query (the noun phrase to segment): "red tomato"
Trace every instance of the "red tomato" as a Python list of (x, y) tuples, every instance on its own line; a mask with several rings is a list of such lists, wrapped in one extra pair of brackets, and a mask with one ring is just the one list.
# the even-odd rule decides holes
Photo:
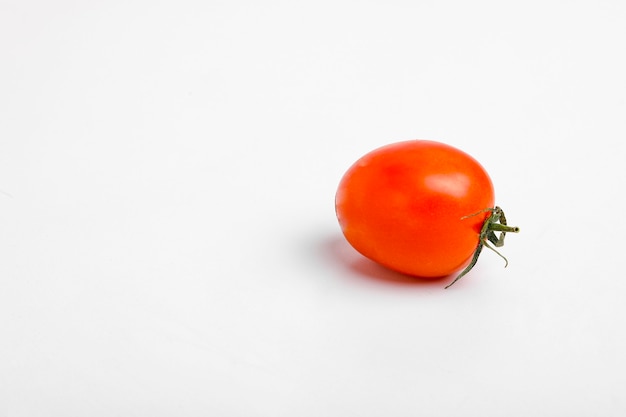
[(440, 277), (449, 275), (468, 265), (479, 244), (479, 237), (485, 220), (490, 216), (489, 211), (479, 212), (494, 207), (494, 191), (492, 183), (485, 169), (471, 156), (449, 145), (425, 140), (414, 140), (387, 145), (365, 155), (349, 168), (340, 182), (336, 196), (336, 213), (343, 233), (350, 244), (363, 255), (391, 269), (407, 274), (422, 277)]

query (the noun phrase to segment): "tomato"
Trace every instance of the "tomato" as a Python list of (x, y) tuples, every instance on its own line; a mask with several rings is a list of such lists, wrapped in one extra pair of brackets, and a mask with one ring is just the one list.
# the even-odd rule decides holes
[[(368, 153), (351, 166), (341, 180), (335, 198), (336, 215), (345, 238), (361, 254), (382, 265), (405, 274), (427, 278), (443, 277), (467, 267), (480, 251), (492, 229), (483, 228), (488, 221), (494, 223), (499, 219), (494, 214), (494, 187), (485, 169), (471, 156), (449, 145), (428, 140), (412, 140), (387, 145)], [(517, 232), (517, 228), (503, 228), (493, 230)], [(488, 239), (496, 244), (495, 236)], [(502, 213), (503, 224), (507, 224)]]

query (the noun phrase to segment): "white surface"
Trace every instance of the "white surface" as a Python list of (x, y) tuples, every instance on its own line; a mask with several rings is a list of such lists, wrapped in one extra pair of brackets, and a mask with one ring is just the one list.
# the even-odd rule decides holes
[[(0, 416), (49, 416), (621, 416), (626, 415), (626, 282), (624, 278), (626, 90), (626, 3), (619, 1), (446, 2), (358, 1), (309, 2), (127, 1), (97, 2), (0, 0)], [(494, 253), (484, 252), (477, 268), (448, 291), (445, 282), (413, 282), (364, 260), (344, 242), (334, 216), (334, 190), (345, 169), (361, 155), (386, 143), (415, 138), (441, 140), (472, 154), (488, 169), (495, 184), (498, 203), (522, 233), (508, 237), (502, 252), (511, 260), (508, 269)]]

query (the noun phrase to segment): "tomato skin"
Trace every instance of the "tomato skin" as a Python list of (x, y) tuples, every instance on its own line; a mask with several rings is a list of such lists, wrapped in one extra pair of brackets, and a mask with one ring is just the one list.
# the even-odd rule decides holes
[(344, 236), (353, 247), (364, 256), (391, 269), (410, 275), (429, 278), (447, 276), (459, 270), (468, 264), (479, 242), (479, 233), (488, 213), (482, 213), (468, 217), (484, 209), (493, 207), (495, 202), (493, 184), (484, 168), (471, 156), (446, 144), (424, 140), (411, 140), (383, 146), (363, 156), (350, 167), (341, 180), (336, 194), (335, 203), (337, 217)]

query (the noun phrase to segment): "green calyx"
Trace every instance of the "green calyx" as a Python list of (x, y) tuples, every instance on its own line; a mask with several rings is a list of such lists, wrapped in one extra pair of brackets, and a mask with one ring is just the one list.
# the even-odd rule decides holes
[[(478, 215), (482, 213), (489, 212), (489, 216), (485, 219), (479, 235), (479, 242), (477, 247), (470, 262), (467, 266), (450, 284), (445, 287), (447, 289), (470, 271), (475, 265), (484, 246), (488, 247), (505, 260), (505, 268), (508, 264), (508, 260), (493, 247), (488, 243), (490, 242), (497, 247), (503, 247), (505, 236), (507, 232), (514, 233), (519, 233), (519, 227), (508, 226), (504, 212), (500, 207), (496, 206), (495, 208), (488, 208), (467, 216), (462, 217), (461, 220)], [(499, 236), (494, 232), (500, 232)]]

